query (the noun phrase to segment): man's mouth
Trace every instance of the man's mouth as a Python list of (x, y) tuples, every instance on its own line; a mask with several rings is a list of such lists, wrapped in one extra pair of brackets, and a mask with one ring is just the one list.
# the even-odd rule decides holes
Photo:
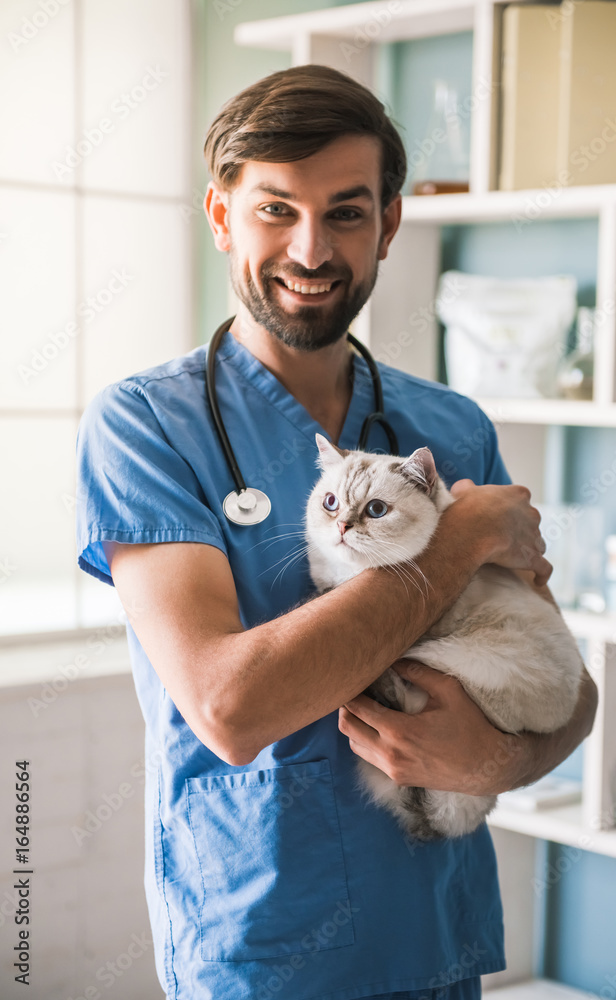
[(317, 282), (317, 281), (308, 282), (303, 280), (275, 277), (274, 280), (282, 287), (292, 293), (302, 296), (318, 296), (325, 295), (338, 285), (341, 284), (339, 280)]

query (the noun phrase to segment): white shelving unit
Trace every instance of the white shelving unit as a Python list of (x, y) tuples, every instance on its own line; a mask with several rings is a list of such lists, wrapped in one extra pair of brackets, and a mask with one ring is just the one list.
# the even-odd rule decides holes
[[(372, 297), (353, 327), (377, 357), (422, 377), (435, 378), (437, 369), (437, 327), (434, 315), (434, 299), (439, 274), (442, 225), (512, 221), (522, 228), (536, 219), (597, 218), (598, 228), (596, 305), (600, 315), (595, 344), (595, 389), (592, 403), (552, 399), (482, 399), (477, 401), (498, 425), (502, 451), (513, 476), (531, 487), (535, 499), (541, 501), (550, 427), (555, 425), (616, 427), (616, 184), (506, 192), (495, 190), (497, 173), (499, 73), (502, 13), (507, 0), (381, 0), (242, 24), (235, 31), (236, 44), (291, 52), (292, 64), (319, 63), (332, 66), (373, 87), (375, 82), (375, 51), (378, 44), (469, 30), (473, 31), (472, 95), (477, 95), (471, 114), (470, 193), (403, 198), (403, 223), (384, 262)], [(534, 838), (545, 839), (616, 858), (616, 830), (612, 829), (616, 775), (616, 728), (609, 722), (616, 709), (616, 616), (597, 616), (568, 612), (565, 617), (575, 634), (586, 641), (587, 665), (600, 690), (600, 707), (594, 729), (586, 743), (582, 804), (527, 814), (499, 807), (490, 819), (499, 860), (506, 917), (508, 971), (485, 979), (490, 988), (528, 979), (526, 984), (497, 991), (504, 1000), (562, 1000), (583, 994), (533, 978), (534, 964), (532, 880), (535, 874)]]

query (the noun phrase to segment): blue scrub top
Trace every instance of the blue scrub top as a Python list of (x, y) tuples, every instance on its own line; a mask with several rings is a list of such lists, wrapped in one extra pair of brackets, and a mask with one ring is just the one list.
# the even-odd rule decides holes
[[(396, 991), (430, 989), (504, 968), (502, 913), (492, 841), (485, 823), (473, 835), (427, 845), (405, 836), (389, 813), (364, 801), (355, 785), (356, 758), (338, 727), (336, 711), (263, 750), (249, 766), (226, 764), (196, 738), (163, 687), (130, 625), (126, 626), (137, 693), (146, 723), (146, 886), (159, 979), (169, 1000), (352, 1000)], [(227, 521), (220, 505), (233, 484), (216, 435), (205, 390), (206, 346), (106, 387), (87, 407), (78, 430), (78, 560), (80, 568), (111, 585), (102, 540), (136, 543), (192, 541), (216, 546), (228, 556), (236, 585), (242, 621), (246, 629), (280, 615), (314, 593), (304, 555), (299, 558), (305, 503), (318, 475), (315, 432), (326, 433), (272, 374), (228, 332), (217, 353), (216, 380), (220, 410), (247, 484), (267, 491), (273, 507), (266, 521), (246, 528)], [(396, 432), (402, 456), (428, 444), (447, 484), (466, 476), (478, 483), (509, 483), (491, 422), (474, 403), (446, 388), (380, 364), (387, 417)], [(372, 383), (366, 363), (354, 354), (353, 393), (338, 445), (355, 449), (364, 417), (375, 408)], [(378, 427), (372, 430), (369, 448), (387, 451), (385, 434)]]

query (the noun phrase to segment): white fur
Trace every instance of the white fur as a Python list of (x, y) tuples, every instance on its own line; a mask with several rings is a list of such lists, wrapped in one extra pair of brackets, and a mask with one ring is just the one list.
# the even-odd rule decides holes
[[(552, 732), (566, 723), (574, 711), (583, 666), (576, 644), (557, 609), (506, 569), (484, 565), (448, 612), (404, 655), (457, 677), (494, 726), (506, 732)], [(430, 450), (421, 448), (406, 460), (358, 452), (341, 452), (317, 434), (323, 474), (310, 495), (306, 515), (310, 568), (314, 583), (321, 592), (340, 584), (368, 567), (396, 565), (416, 558), (428, 544), (443, 510), (454, 501), (436, 472)], [(495, 804), (496, 796), (477, 796), (428, 790), (421, 810), (408, 802), (409, 792), (372, 765), (359, 758), (360, 785), (373, 800), (393, 812), (408, 833), (428, 839), (431, 835), (457, 836), (474, 831)], [(377, 693), (386, 691), (399, 709), (413, 715), (424, 707), (428, 696), (389, 669), (372, 687)], [(364, 506), (376, 497), (389, 506), (382, 518), (368, 518)], [(335, 514), (323, 509), (323, 497), (331, 491), (340, 502)], [(342, 540), (337, 521), (350, 524)], [(429, 584), (419, 578), (421, 588)]]

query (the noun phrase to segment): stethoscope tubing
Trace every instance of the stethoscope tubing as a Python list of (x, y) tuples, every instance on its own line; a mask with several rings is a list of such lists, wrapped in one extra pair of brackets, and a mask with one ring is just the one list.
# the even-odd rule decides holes
[[(231, 317), (223, 322), (214, 333), (209, 345), (206, 372), (206, 384), (209, 403), (214, 423), (237, 494), (239, 494), (247, 488), (221, 416), (216, 393), (215, 378), (216, 353), (224, 335), (229, 329), (235, 317)], [(385, 417), (382, 384), (377, 365), (368, 349), (347, 331), (347, 339), (367, 363), (372, 378), (375, 400), (375, 411), (365, 418), (360, 434), (357, 450), (365, 451), (371, 427), (379, 423), (387, 436), (391, 454), (396, 456), (399, 452), (397, 437)]]

